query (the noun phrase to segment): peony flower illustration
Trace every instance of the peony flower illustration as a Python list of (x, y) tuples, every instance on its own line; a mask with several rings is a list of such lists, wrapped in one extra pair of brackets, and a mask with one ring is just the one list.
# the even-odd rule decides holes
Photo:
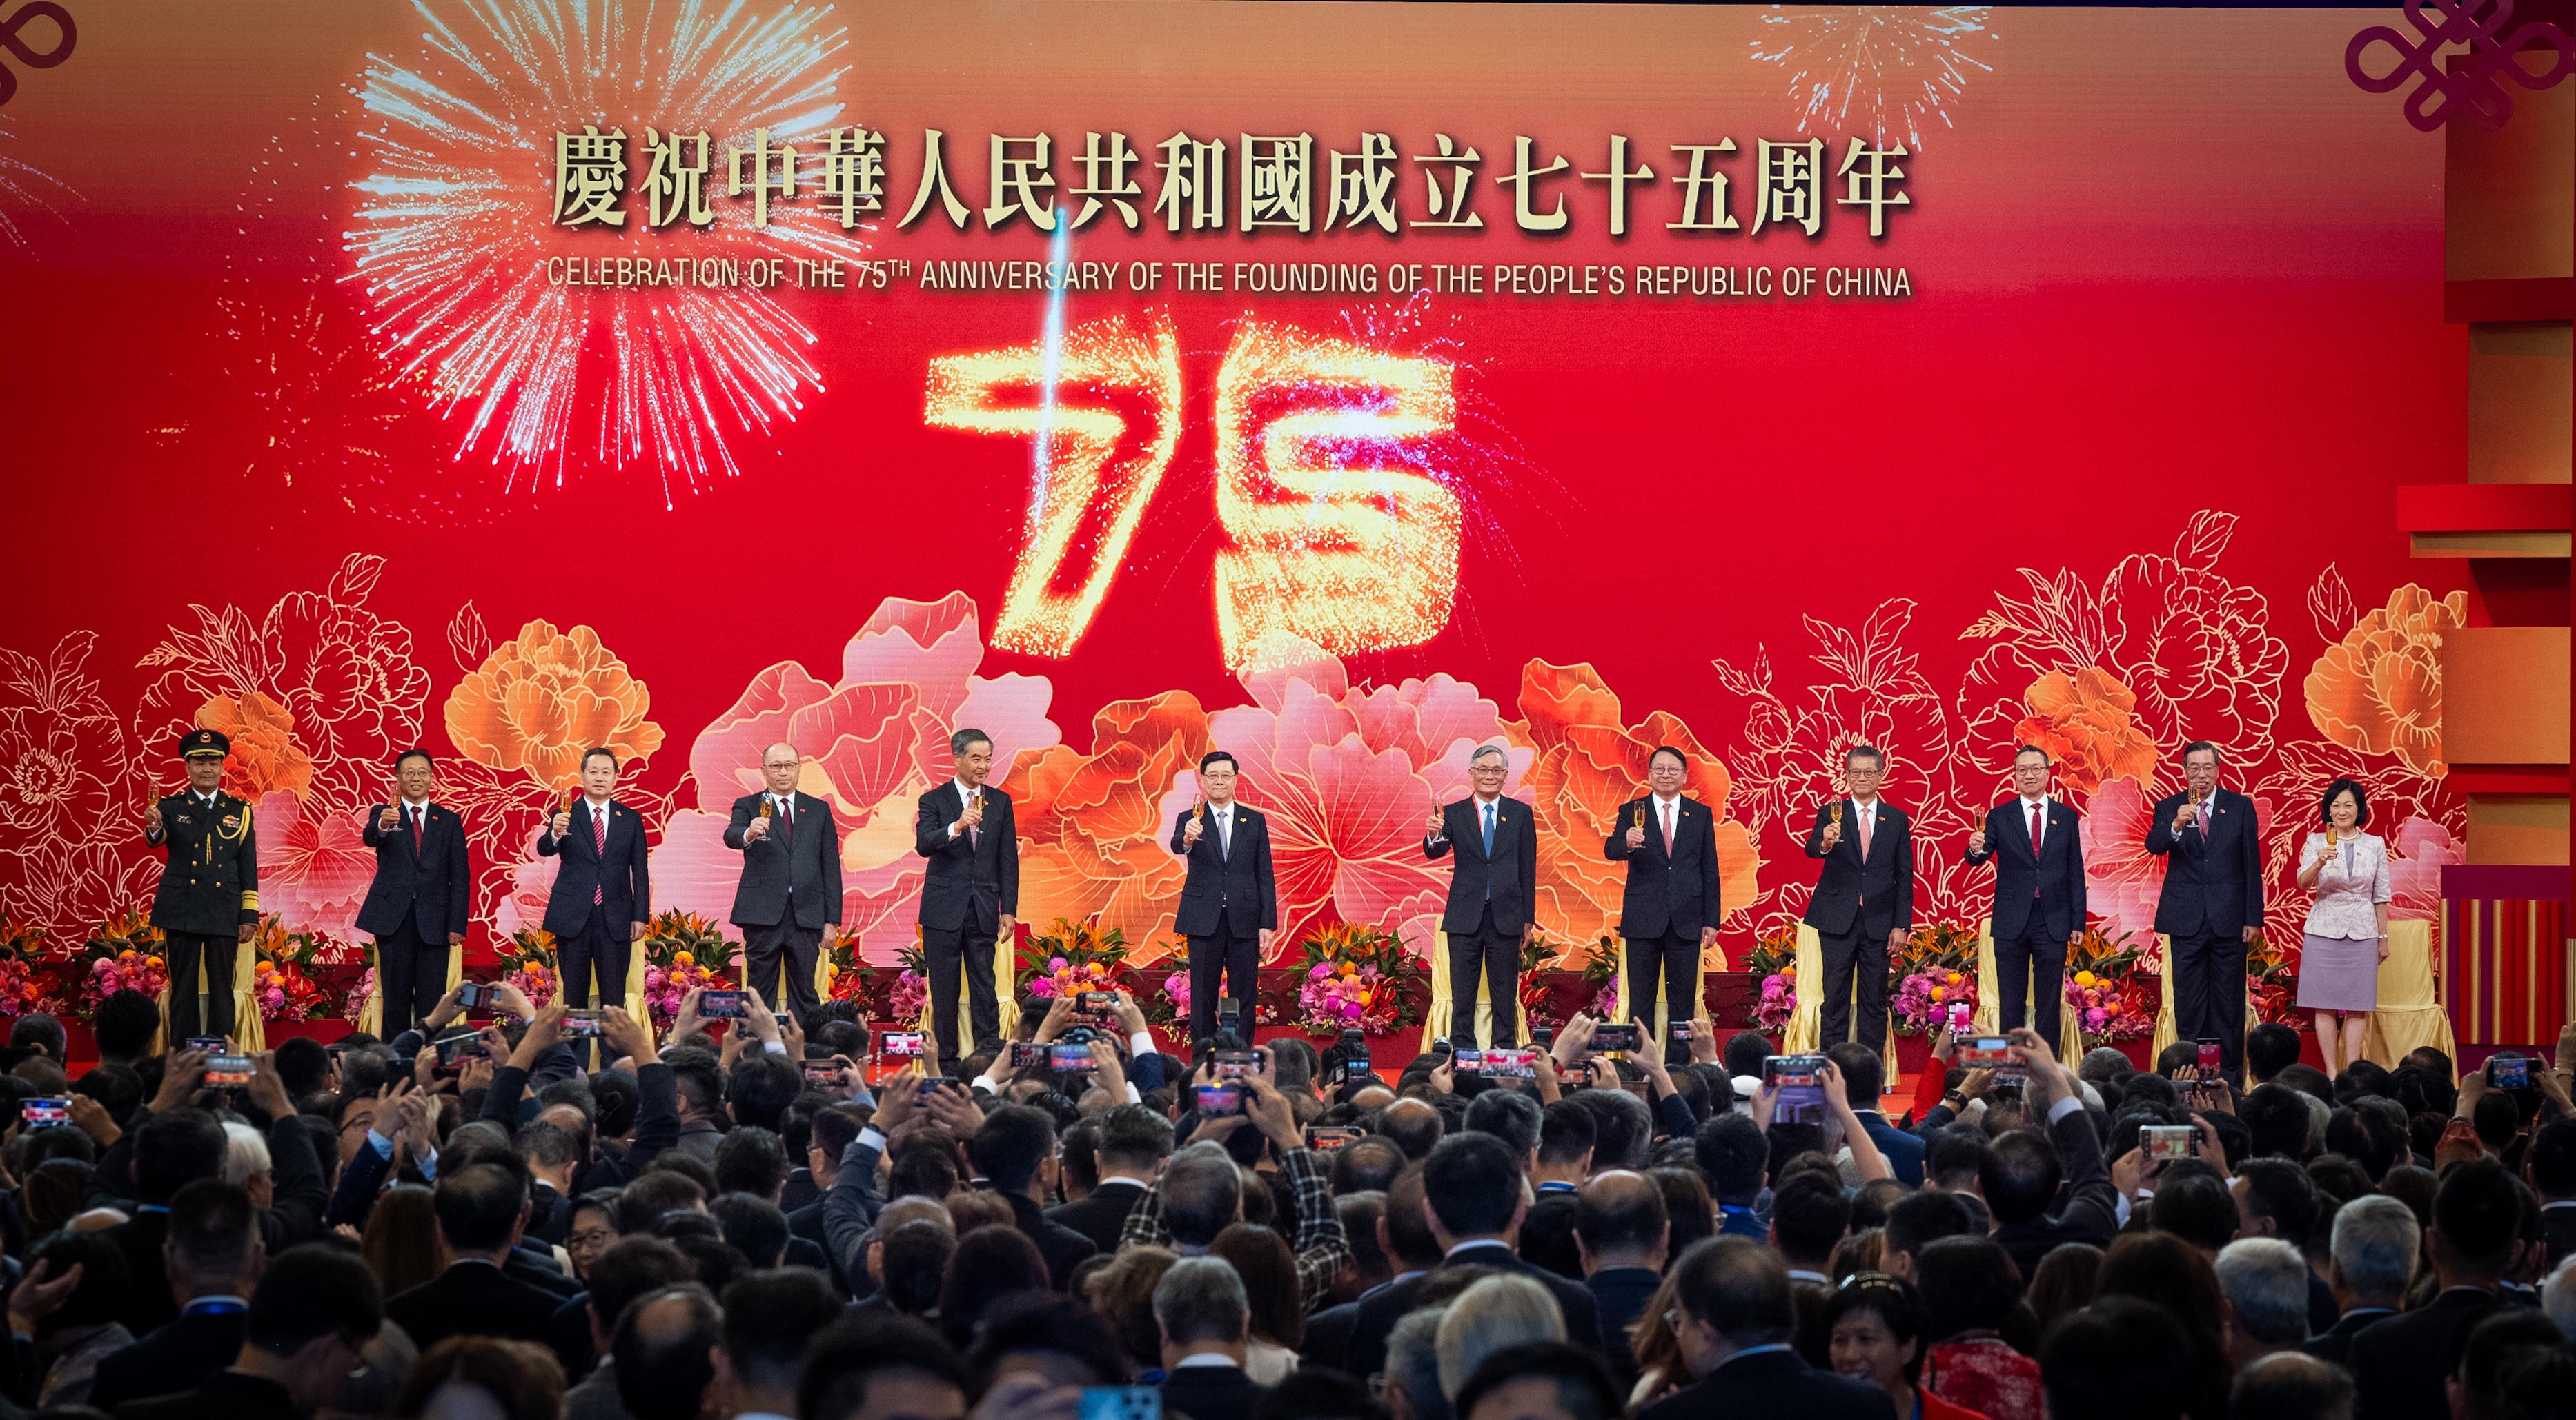
[(449, 694), (442, 714), (450, 739), (465, 757), (496, 770), (522, 773), (539, 787), (555, 791), (577, 783), (580, 757), (592, 746), (609, 746), (624, 760), (647, 757), (662, 746), (663, 730), (647, 718), (649, 691), (586, 625), (559, 632), (551, 622), (539, 618), (526, 623), (515, 638), (498, 646)]
[(2441, 868), (2466, 862), (2466, 846), (2438, 821), (2415, 815), (2404, 820), (2387, 833), (2392, 895), (2390, 913), (2392, 920), (2439, 920), (2441, 904)]
[(375, 869), (375, 855), (363, 842), (360, 829), (350, 812), (327, 812), (288, 791), (274, 790), (259, 800), (252, 817), (258, 847), (261, 910), (275, 916), (287, 930), (345, 937), (351, 933)]
[(2178, 535), (2173, 556), (2131, 555), (2116, 565), (2104, 584), (2099, 603), (2107, 634), (2098, 663), (2135, 694), (2144, 726), (2160, 745), (2204, 738), (2250, 760), (2270, 736), (2278, 708), (2278, 686), (2287, 663), (2287, 645), (2271, 634), (2267, 601), (2259, 592), (2221, 577), (2215, 566), (2233, 532), (2235, 515), (2203, 511)]
[(2158, 748), (2139, 726), (2135, 714), (2136, 697), (2114, 677), (2095, 666), (2072, 671), (2050, 671), (2033, 681), (2024, 697), (2028, 714), (2014, 730), (2015, 742), (2037, 745), (2050, 753), (2058, 780), (2074, 792), (2089, 796), (2107, 779), (2125, 777), (2141, 783), (2154, 781)]
[(33, 655), (0, 647), (0, 907), (13, 921), (61, 936), (79, 932), (150, 891), (158, 876), (158, 857), (142, 849), (136, 827), (152, 781), (143, 775), (123, 720), (108, 707), (87, 665), (95, 634), (75, 631), (60, 638), (48, 652)]
[(224, 733), (230, 743), (222, 785), (224, 790), (257, 805), (273, 790), (302, 796), (311, 790), (314, 766), (311, 758), (295, 740), (293, 717), (282, 704), (262, 693), (253, 691), (236, 696), (211, 696), (196, 712), (195, 724)]
[(2443, 756), (2440, 653), (2445, 635), (2465, 625), (2465, 591), (2439, 598), (2411, 583), (2394, 590), (2385, 606), (2373, 609), (2319, 657), (2306, 676), (2304, 688), (2310, 718), (2328, 739), (2364, 754), (2395, 754), (2414, 771), (2437, 779), (2448, 771)]
[(1209, 718), (1193, 695), (1175, 690), (1149, 699), (1112, 702), (1095, 715), (1089, 752), (1058, 744), (1021, 757), (1004, 788), (1017, 800), (1023, 898), (1048, 913), (1080, 920), (1096, 915), (1102, 931), (1116, 929), (1132, 942), (1151, 942), (1169, 935), (1187, 865), (1168, 850), (1169, 825), (1195, 794), (1195, 765), (1209, 747)]
[(2152, 822), (2155, 796), (2135, 779), (2120, 777), (2099, 784), (2081, 821), (2089, 914), (2099, 921), (2103, 935), (2115, 938), (2126, 932), (2139, 941), (2151, 940), (2166, 867), (2165, 858), (2148, 853), (2143, 845)]
[[(840, 830), (844, 881), (843, 935), (856, 941), (864, 959), (883, 964), (910, 944), (924, 861), (914, 852), (917, 797), (952, 774), (948, 735), (971, 724), (994, 738), (995, 762), (991, 782), (1004, 785), (1021, 757), (1056, 745), (1059, 730), (1046, 716), (1053, 689), (1044, 677), (974, 675), (985, 653), (973, 600), (957, 592), (934, 603), (888, 598), (844, 648), (839, 680), (826, 684), (792, 661), (769, 666), (696, 739), (689, 750), (696, 805), (673, 812), (652, 855), (658, 904), (720, 919), (728, 914), (742, 858), (720, 842), (733, 799), (761, 785), (761, 752), (779, 741), (796, 746), (802, 761), (799, 788), (830, 803)], [(1033, 805), (1019, 805), (1025, 870)], [(1023, 885), (1023, 911), (1057, 910)]]
[(1588, 664), (1562, 668), (1535, 659), (1524, 667), (1519, 704), (1526, 719), (1514, 729), (1535, 748), (1535, 760), (1523, 781), (1536, 808), (1540, 834), (1539, 891), (1549, 926), (1577, 940), (1589, 940), (1615, 927), (1626, 881), (1626, 864), (1605, 860), (1601, 845), (1615, 831), (1618, 806), (1647, 792), (1649, 761), (1658, 744), (1680, 749), (1688, 764), (1683, 793), (1709, 804), (1715, 812), (1721, 904), (1729, 917), (1749, 906), (1757, 894), (1761, 858), (1746, 827), (1728, 817), (1729, 772), (1677, 716), (1655, 710), (1639, 726), (1624, 726), (1619, 700)]

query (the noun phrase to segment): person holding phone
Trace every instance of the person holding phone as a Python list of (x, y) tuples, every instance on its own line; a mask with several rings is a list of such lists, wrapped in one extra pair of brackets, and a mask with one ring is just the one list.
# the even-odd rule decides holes
[(2143, 847), (2168, 863), (2153, 925), (2171, 941), (2168, 968), (2173, 974), (2177, 1033), (2185, 1039), (2218, 1039), (2227, 1081), (2242, 1086), (2247, 949), (2260, 933), (2264, 914), (2264, 887), (2255, 804), (2244, 795), (2220, 787), (2221, 755), (2214, 744), (2197, 740), (2184, 748), (2185, 790), (2162, 799), (2156, 806)]
[(427, 751), (412, 747), (397, 755), (395, 801), (372, 807), (362, 819), (362, 840), (375, 852), (376, 868), (355, 924), (373, 938), (377, 953), (383, 1037), (391, 1039), (435, 1009), (446, 975), (448, 952), (462, 949), (470, 916), (469, 886), (473, 878), (471, 851), (458, 813), (432, 802), (436, 765)]
[(2393, 890), (2385, 840), (2365, 831), (2371, 813), (2363, 788), (2354, 780), (2339, 777), (2325, 792), (2319, 811), (2324, 830), (2309, 834), (2301, 852), (2298, 884), (2316, 894), (2305, 924), (2296, 1004), (2310, 1012), (2327, 1074), (2332, 1077), (2361, 1059), (2369, 1018), (2376, 1009), (2377, 974), (2389, 954), (2388, 926)]
[[(765, 747), (762, 757), (763, 790), (735, 799), (723, 840), (744, 856), (730, 918), (745, 934), (745, 983), (770, 1001), (783, 1001), (800, 1027), (811, 1029), (821, 1004), (814, 985), (819, 953), (829, 950), (843, 917), (840, 833), (829, 802), (797, 789), (803, 757), (795, 746), (783, 741)], [(785, 993), (778, 987), (783, 969)]]

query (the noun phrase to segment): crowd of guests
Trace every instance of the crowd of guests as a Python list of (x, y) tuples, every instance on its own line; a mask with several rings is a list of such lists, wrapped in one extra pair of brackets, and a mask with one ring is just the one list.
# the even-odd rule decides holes
[(1109, 1420), (1606, 1420), (1975, 1420), (2511, 1420), (2576, 1413), (2576, 1166), (2575, 1029), (2552, 1060), (2464, 1075), (2434, 1051), (2326, 1078), (2279, 1026), (2251, 1033), (2242, 1095), (2180, 1046), (2148, 1073), (2103, 1049), (2068, 1067), (2023, 1031), (2006, 1066), (1956, 1069), (1947, 1040), (1904, 1101), (1885, 1099), (1875, 1053), (1834, 1047), (1814, 1107), (1765, 1082), (1766, 1040), (1751, 1032), (1600, 1055), (1587, 1017), (1568, 1022), (1525, 1079), (1488, 1079), (1442, 1048), (1377, 1074), (1349, 1047), (1212, 1038), (1191, 1061), (1158, 1054), (1132, 1001), (1091, 1020), (1062, 1000), (1018, 1029), (1089, 1057), (1085, 1069), (1015, 1070), (1010, 1055), (883, 1062), (847, 1009), (702, 1022), (693, 995), (663, 1040), (611, 1009), (595, 1041), (502, 986), (482, 1019), (443, 999), (419, 1032), (280, 1045), (237, 1083), (193, 1047), (159, 1053), (155, 1003), (121, 992), (97, 1013), (98, 1064), (68, 1079), (63, 1029), (44, 1015), (15, 1021), (4, 1063), (8, 1347), (0, 1416), (274, 1420), (330, 1415), (486, 1420)]

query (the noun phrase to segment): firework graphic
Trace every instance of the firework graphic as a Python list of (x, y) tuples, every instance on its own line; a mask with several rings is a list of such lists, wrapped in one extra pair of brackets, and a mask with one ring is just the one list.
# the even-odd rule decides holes
[[(78, 194), (60, 180), (0, 149), (0, 244), (24, 249), (29, 243), (20, 218), (40, 215), (56, 222), (68, 222), (53, 203), (58, 200), (77, 200)], [(6, 120), (0, 118), (0, 145), (14, 140), (15, 136)]]
[(1974, 75), (1993, 72), (1976, 54), (1996, 39), (1987, 5), (1933, 9), (1885, 6), (1792, 7), (1772, 6), (1752, 47), (1754, 60), (1779, 65), (1790, 72), (1790, 96), (1801, 104), (1800, 132), (1829, 128), (1848, 133), (1865, 124), (1880, 147), (1893, 135), (1918, 152), (1927, 120), (1937, 119), (1943, 128), (1953, 127), (1948, 106)]
[(665, 497), (740, 473), (730, 437), (764, 437), (797, 414), (820, 373), (806, 354), (816, 335), (769, 291), (689, 286), (598, 290), (548, 285), (546, 258), (625, 255), (693, 261), (764, 258), (853, 259), (864, 244), (808, 207), (773, 208), (766, 229), (728, 206), (704, 229), (677, 224), (608, 248), (599, 233), (555, 226), (553, 161), (558, 132), (640, 132), (647, 124), (711, 137), (710, 199), (723, 187), (724, 155), (766, 129), (771, 147), (798, 145), (809, 164), (839, 115), (847, 29), (824, 27), (831, 10), (792, 2), (765, 14), (741, 0), (413, 0), (426, 29), (423, 51), (407, 63), (372, 55), (357, 97), (372, 125), (359, 134), (367, 166), (345, 246), (374, 307), (373, 338), (400, 378), (417, 376), (431, 409), (464, 420), (457, 458), (486, 453), (513, 489), (562, 484), (567, 466), (651, 464)]

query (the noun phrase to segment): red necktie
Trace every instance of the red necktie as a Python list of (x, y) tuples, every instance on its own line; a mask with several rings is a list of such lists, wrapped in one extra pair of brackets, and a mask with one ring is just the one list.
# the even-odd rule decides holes
[(594, 888), (594, 905), (604, 904), (604, 858), (606, 817), (605, 813), (594, 809), (592, 813), (595, 850), (602, 868), (600, 885)]
[(782, 849), (792, 842), (792, 820), (793, 816), (792, 801), (781, 800), (780, 817), (782, 829)]
[(423, 809), (414, 806), (411, 811), (412, 825), (412, 834), (416, 856), (421, 852), (423, 838), (422, 821)]
[[(2043, 805), (2035, 803), (2031, 806), (2030, 833), (2035, 865), (2039, 861), (2043, 840)], [(2034, 893), (2035, 899), (2039, 894), (2035, 883)]]

